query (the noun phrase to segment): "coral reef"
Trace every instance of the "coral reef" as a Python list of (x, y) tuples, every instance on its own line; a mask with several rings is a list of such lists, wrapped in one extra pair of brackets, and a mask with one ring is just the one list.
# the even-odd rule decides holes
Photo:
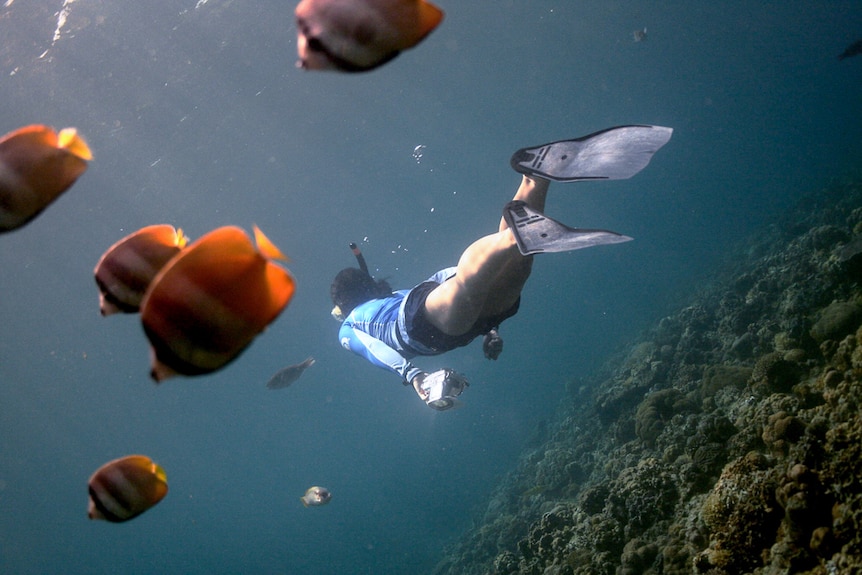
[(862, 572), (862, 406), (862, 183), (844, 181), (808, 197), (780, 223), (736, 253), (721, 274), (688, 305), (661, 320), (623, 355), (610, 361), (592, 381), (573, 384), (554, 421), (543, 428), (543, 442), (530, 447), (492, 495), (481, 523), (444, 554), (434, 575), (570, 575), (701, 574), (708, 575), (805, 573), (813, 575)]

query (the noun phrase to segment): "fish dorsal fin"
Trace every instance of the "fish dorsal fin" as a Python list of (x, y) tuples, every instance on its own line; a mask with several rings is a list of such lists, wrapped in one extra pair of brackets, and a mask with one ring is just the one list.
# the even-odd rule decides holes
[(63, 128), (58, 135), (58, 147), (65, 149), (74, 155), (84, 160), (92, 160), (93, 156), (92, 152), (84, 140), (77, 132), (76, 128)]
[(174, 242), (177, 247), (182, 249), (188, 244), (189, 240), (188, 236), (186, 236), (181, 228), (177, 228), (175, 234), (175, 238)]
[(435, 5), (424, 0), (419, 0), (419, 27), (422, 39), (426, 36), (438, 26), (444, 17), (444, 12)]
[(253, 229), (256, 243), (259, 250), (263, 255), (269, 259), (274, 259), (288, 261), (289, 260), (271, 240), (269, 240), (259, 228), (254, 224)]

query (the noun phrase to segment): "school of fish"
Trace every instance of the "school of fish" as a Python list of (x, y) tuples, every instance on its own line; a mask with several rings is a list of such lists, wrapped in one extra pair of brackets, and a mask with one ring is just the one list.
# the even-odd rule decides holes
[[(180, 230), (166, 223), (145, 227), (121, 239), (108, 248), (95, 265), (94, 276), (99, 292), (99, 309), (103, 316), (138, 313), (150, 344), (151, 376), (157, 384), (176, 375), (194, 376), (211, 373), (231, 363), (286, 308), (296, 289), (292, 274), (274, 262), (287, 258), (255, 225), (254, 244), (242, 229), (232, 226), (218, 227), (193, 242)], [(296, 8), (298, 65), (306, 70), (367, 71), (381, 66), (426, 37), (443, 20), (443, 11), (425, 0), (302, 0)], [(57, 131), (46, 125), (26, 125), (0, 138), (0, 234), (25, 226), (77, 181), (93, 158), (90, 148), (74, 127)], [(165, 471), (147, 456), (131, 455), (105, 463), (90, 477), (88, 517), (116, 523), (131, 520), (159, 502), (168, 493)], [(315, 360), (311, 358), (277, 372), (266, 385), (271, 389), (282, 389), (294, 383)], [(314, 485), (300, 498), (306, 507), (328, 504), (332, 493)]]
[[(277, 262), (287, 258), (257, 227), (253, 228), (254, 243), (242, 228), (230, 226), (219, 227), (191, 242), (182, 230), (168, 224), (148, 225), (109, 246), (95, 266), (94, 276), (99, 292), (99, 308), (102, 315), (139, 313), (143, 330), (150, 344), (151, 377), (158, 383), (176, 375), (195, 376), (216, 372), (237, 358), (287, 306), (296, 290), (293, 276)], [(295, 9), (298, 68), (344, 72), (366, 72), (378, 68), (424, 40), (445, 18), (442, 10), (426, 0), (301, 0)], [(28, 125), (0, 137), (0, 234), (25, 226), (82, 177), (94, 155), (76, 128), (66, 128), (58, 132), (46, 125)], [(146, 455), (130, 455), (104, 463), (89, 479), (89, 518), (121, 523), (137, 517), (161, 501), (168, 492), (166, 471)], [(312, 357), (278, 371), (266, 385), (271, 389), (287, 388), (316, 362)], [(333, 494), (324, 487), (311, 486), (300, 499), (304, 506), (322, 506), (330, 502)], [(841, 58), (859, 54), (858, 43), (848, 48)], [(646, 39), (646, 28), (633, 34), (636, 41)]]

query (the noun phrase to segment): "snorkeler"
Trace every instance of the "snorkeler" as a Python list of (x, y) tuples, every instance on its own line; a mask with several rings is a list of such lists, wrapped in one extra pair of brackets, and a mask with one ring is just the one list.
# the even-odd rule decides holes
[(656, 151), (669, 141), (673, 129), (657, 126), (635, 125), (615, 127), (576, 139), (556, 142), (517, 151), (511, 158), (511, 167), (524, 176), (514, 198), (505, 206), (498, 230), (475, 241), (462, 254), (456, 266), (441, 270), (411, 289), (393, 291), (385, 280), (376, 280), (370, 275), (365, 259), (355, 244), (350, 244), (360, 268), (341, 269), (332, 283), (333, 316), (343, 323), (338, 333), (341, 345), (375, 365), (391, 371), (401, 377), (405, 385), (412, 385), (419, 397), (434, 409), (443, 410), (453, 407), (467, 383), (463, 375), (447, 368), (427, 374), (409, 362), (413, 357), (437, 355), (468, 344), (481, 335), (485, 357), (494, 360), (501, 354), (503, 343), (497, 330), (502, 322), (518, 311), (521, 292), (531, 272), (534, 253), (567, 251), (598, 245), (618, 243), (632, 239), (611, 231), (572, 228), (543, 215), (549, 180), (564, 182), (629, 178), (644, 168)]

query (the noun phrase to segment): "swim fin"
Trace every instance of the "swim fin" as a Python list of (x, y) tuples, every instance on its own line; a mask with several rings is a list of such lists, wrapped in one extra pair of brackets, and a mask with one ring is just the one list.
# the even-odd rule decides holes
[(524, 201), (516, 200), (508, 203), (503, 210), (503, 215), (517, 242), (519, 250), (523, 255), (528, 255), (546, 252), (563, 252), (600, 245), (620, 243), (632, 240), (633, 238), (606, 230), (571, 228), (550, 218), (527, 206)]
[(627, 179), (639, 172), (647, 165), (655, 152), (668, 142), (673, 132), (672, 128), (646, 125), (627, 125), (606, 129), (580, 138), (549, 143), (531, 148), (524, 148), (514, 153), (510, 161), (512, 168), (517, 172), (530, 176), (537, 176), (551, 180), (563, 182), (600, 179)]

